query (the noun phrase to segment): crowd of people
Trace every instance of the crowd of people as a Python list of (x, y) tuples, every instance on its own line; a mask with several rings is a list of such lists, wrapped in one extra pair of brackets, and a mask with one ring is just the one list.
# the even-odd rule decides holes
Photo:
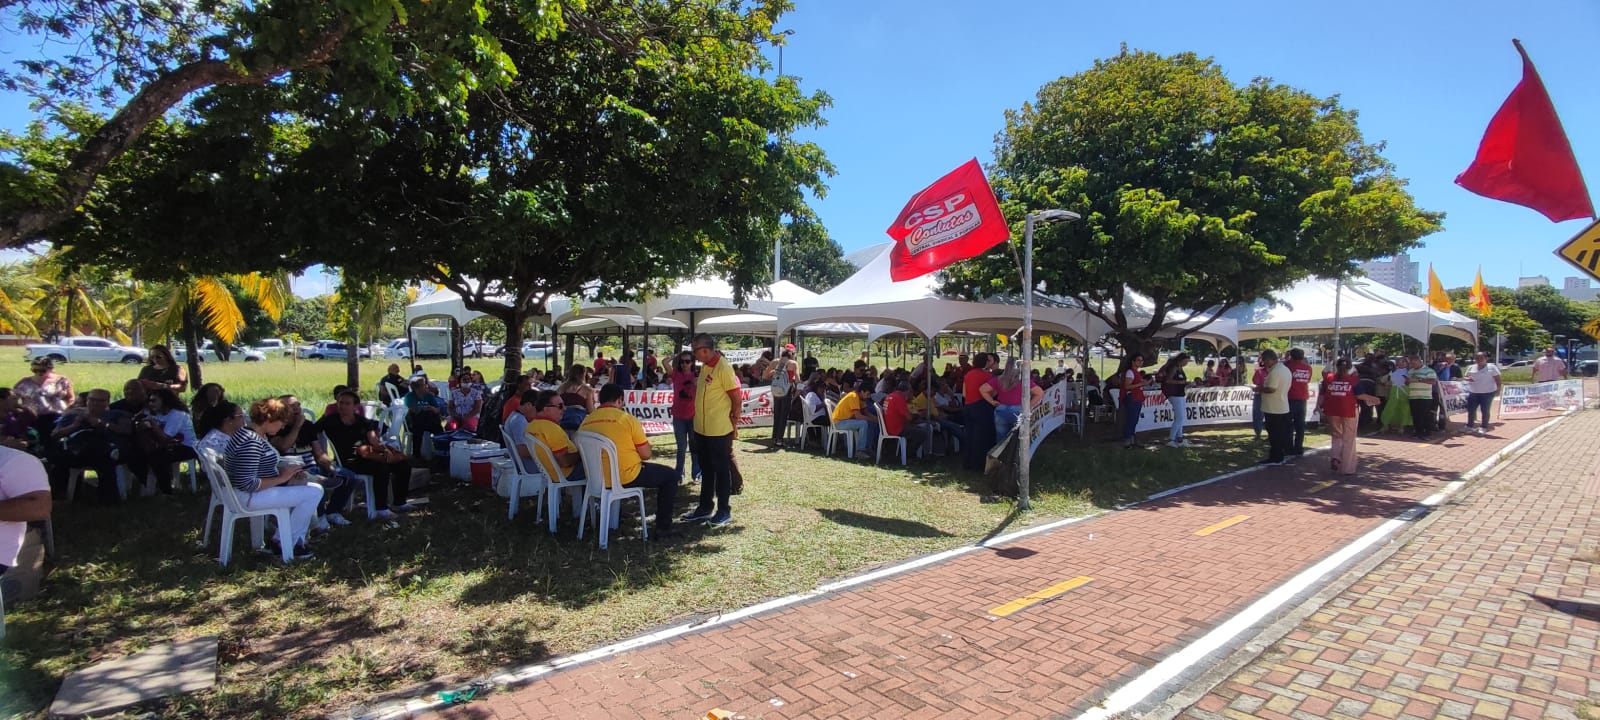
[[(704, 334), (663, 365), (652, 350), (572, 366), (563, 374), (517, 373), (491, 391), (482, 374), (466, 366), (450, 373), (446, 400), (422, 371), (405, 378), (392, 364), (376, 390), (381, 406), (401, 407), (412, 445), (402, 448), (383, 417), (367, 418), (359, 392), (339, 386), (321, 415), (305, 411), (294, 395), (257, 399), (241, 408), (219, 384), (207, 383), (189, 394), (189, 380), (166, 346), (154, 346), (147, 364), (122, 386), (120, 399), (105, 387), (78, 392), (48, 358), (32, 361), (29, 376), (0, 391), (0, 463), (39, 462), (49, 493), (63, 494), (74, 470), (94, 471), (100, 503), (121, 502), (118, 466), (126, 472), (128, 491), (174, 492), (174, 469), (208, 447), (222, 457), (231, 483), (251, 508), (288, 507), (292, 521), (278, 539), (304, 558), (313, 535), (351, 522), (345, 515), (361, 475), (373, 478), (372, 516), (389, 525), (414, 508), (406, 499), (424, 435), (459, 432), (499, 442), (501, 429), (538, 438), (551, 448), (568, 479), (583, 479), (583, 467), (570, 433), (585, 429), (609, 437), (618, 447), (621, 484), (656, 490), (656, 532), (671, 534), (679, 484), (700, 482), (699, 502), (681, 521), (730, 524), (730, 499), (743, 483), (731, 451), (746, 386), (770, 386), (774, 410), (772, 440), (778, 448), (794, 447), (788, 422), (819, 419), (854, 436), (858, 458), (871, 457), (881, 429), (906, 440), (910, 454), (944, 455), (960, 447), (963, 468), (981, 472), (986, 452), (1006, 438), (1048, 387), (1061, 382), (1080, 383), (1089, 403), (1121, 408), (1123, 441), (1132, 448), (1141, 405), (1158, 392), (1175, 410), (1167, 445), (1186, 448), (1184, 400), (1188, 387), (1230, 385), (1241, 380), (1227, 359), (1207, 362), (1200, 376), (1189, 376), (1190, 355), (1177, 352), (1151, 373), (1138, 353), (1102, 385), (1093, 370), (1045, 368), (1024, 379), (1014, 357), (1001, 368), (998, 354), (961, 355), (936, 375), (926, 365), (880, 372), (865, 353), (848, 368), (821, 368), (813, 356), (797, 362), (792, 344), (747, 366), (732, 366)], [(1316, 407), (1333, 436), (1332, 469), (1347, 474), (1356, 471), (1355, 438), (1360, 430), (1400, 431), (1424, 440), (1448, 426), (1440, 381), (1467, 381), (1467, 431), (1482, 433), (1490, 427), (1489, 407), (1501, 388), (1500, 369), (1481, 352), (1463, 368), (1451, 353), (1396, 358), (1373, 352), (1356, 364), (1341, 358), (1318, 379), (1300, 348), (1282, 356), (1265, 350), (1249, 381), (1255, 395), (1253, 430), (1269, 442), (1265, 463), (1281, 463), (1303, 452), (1310, 383), (1321, 382)], [(626, 408), (626, 389), (670, 389), (677, 451), (672, 465), (655, 463), (640, 423)], [(1566, 378), (1567, 367), (1550, 347), (1533, 367), (1536, 382)], [(0, 496), (0, 523), (8, 500)]]

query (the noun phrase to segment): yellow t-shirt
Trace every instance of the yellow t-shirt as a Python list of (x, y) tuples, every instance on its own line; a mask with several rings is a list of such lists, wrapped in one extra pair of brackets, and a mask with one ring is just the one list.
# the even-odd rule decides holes
[(727, 393), (741, 389), (730, 362), (719, 356), (715, 364), (708, 364), (700, 366), (695, 399), (694, 432), (709, 437), (716, 437), (731, 434), (735, 429), (730, 421), (732, 410), (732, 401)]
[[(601, 407), (590, 413), (581, 425), (579, 430), (598, 433), (610, 439), (617, 447), (619, 469), (624, 487), (635, 480), (640, 473), (642, 463), (636, 447), (647, 442), (646, 436), (639, 421), (626, 411), (613, 407)], [(615, 487), (607, 478), (607, 487)]]
[[(536, 418), (529, 423), (526, 433), (539, 440), (549, 447), (552, 453), (571, 452), (575, 451), (565, 430), (553, 421), (543, 418)], [(544, 468), (548, 473), (552, 468)], [(566, 475), (571, 475), (570, 470)]]
[[(908, 404), (909, 409), (914, 418), (919, 418), (924, 417), (927, 409), (928, 401), (928, 396), (924, 393), (911, 399)], [(942, 412), (935, 406), (930, 417), (935, 418), (939, 418)]]
[(855, 392), (850, 392), (843, 395), (837, 403), (832, 417), (835, 423), (852, 419), (861, 409), (861, 402), (859, 394)]

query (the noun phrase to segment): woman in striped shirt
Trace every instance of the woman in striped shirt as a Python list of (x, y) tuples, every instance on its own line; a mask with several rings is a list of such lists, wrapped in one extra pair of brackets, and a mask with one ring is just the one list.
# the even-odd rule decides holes
[(299, 465), (285, 464), (280, 467), (279, 454), (265, 438), (282, 430), (289, 415), (289, 408), (280, 400), (273, 398), (253, 402), (248, 411), (250, 425), (233, 433), (226, 450), (226, 468), (234, 489), (239, 492), (246, 508), (254, 510), (284, 507), (290, 508), (290, 528), (278, 527), (278, 543), (293, 542), (295, 559), (307, 559), (312, 556), (306, 546), (308, 532), (324, 490), (316, 482), (297, 485), (287, 484), (303, 469)]

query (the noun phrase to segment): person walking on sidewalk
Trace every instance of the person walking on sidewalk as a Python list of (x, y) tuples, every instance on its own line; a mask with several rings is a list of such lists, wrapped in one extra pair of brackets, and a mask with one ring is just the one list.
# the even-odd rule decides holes
[(1277, 353), (1269, 349), (1261, 352), (1259, 364), (1267, 370), (1262, 384), (1255, 386), (1256, 393), (1262, 397), (1262, 409), (1269, 445), (1269, 456), (1257, 464), (1277, 465), (1286, 463), (1291, 439), (1291, 417), (1288, 393), (1292, 380), (1291, 372), (1278, 361)]
[(691, 344), (692, 352), (702, 364), (698, 374), (693, 431), (694, 454), (700, 458), (703, 479), (698, 507), (683, 517), (684, 522), (709, 521), (712, 525), (723, 526), (731, 523), (730, 497), (732, 490), (732, 445), (742, 406), (742, 390), (731, 366), (717, 349), (711, 335), (702, 333), (695, 336)]
[(1417, 439), (1426, 439), (1432, 434), (1435, 417), (1434, 388), (1437, 383), (1436, 373), (1424, 364), (1418, 355), (1408, 355), (1408, 362), (1410, 367), (1405, 386), (1407, 391), (1413, 428), (1413, 436)]
[(1322, 383), (1317, 402), (1318, 413), (1327, 422), (1332, 439), (1330, 466), (1334, 472), (1343, 475), (1352, 475), (1356, 473), (1359, 414), (1357, 395), (1357, 387), (1360, 377), (1355, 372), (1349, 359), (1342, 358), (1337, 361), (1334, 373), (1329, 373)]
[(1184, 438), (1184, 429), (1186, 417), (1186, 393), (1188, 386), (1188, 380), (1184, 368), (1190, 362), (1190, 355), (1180, 352), (1169, 359), (1157, 373), (1157, 380), (1160, 384), (1162, 393), (1167, 399), (1173, 414), (1173, 422), (1169, 431), (1168, 446), (1176, 448), (1189, 447), (1190, 443)]
[[(1466, 426), (1469, 432), (1485, 433), (1489, 427), (1490, 410), (1494, 397), (1502, 390), (1502, 380), (1500, 370), (1496, 364), (1488, 363), (1486, 353), (1478, 352), (1475, 356), (1475, 363), (1468, 366), (1466, 373), (1468, 385), (1467, 412), (1468, 417)], [(1482, 414), (1481, 424), (1476, 422), (1476, 411), (1480, 409)]]
[(1291, 415), (1292, 433), (1288, 454), (1298, 456), (1303, 454), (1306, 423), (1307, 405), (1310, 396), (1309, 389), (1313, 368), (1306, 362), (1303, 348), (1291, 348), (1287, 353), (1287, 360), (1283, 363), (1291, 375), (1291, 382), (1287, 395)]

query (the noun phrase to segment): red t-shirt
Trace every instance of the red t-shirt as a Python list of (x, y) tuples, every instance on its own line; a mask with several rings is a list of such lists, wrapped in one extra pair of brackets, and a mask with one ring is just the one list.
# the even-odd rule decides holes
[(1313, 372), (1310, 365), (1302, 361), (1291, 361), (1285, 362), (1285, 367), (1291, 371), (1291, 383), (1287, 395), (1288, 400), (1309, 400), (1309, 385)]
[(1357, 385), (1360, 379), (1358, 375), (1352, 374), (1341, 377), (1329, 373), (1321, 385), (1323, 396), (1323, 414), (1332, 417), (1350, 418), (1358, 416)]
[(1124, 394), (1132, 400), (1143, 403), (1145, 399), (1145, 395), (1144, 388), (1145, 382), (1140, 373), (1131, 369), (1124, 371), (1122, 386)]
[(903, 431), (910, 418), (910, 413), (907, 401), (902, 393), (896, 391), (888, 395), (884, 401), (884, 414), (883, 418), (886, 432), (891, 435), (903, 435)]
[(983, 401), (980, 388), (994, 377), (991, 373), (975, 368), (966, 372), (963, 378), (963, 400), (969, 404)]

